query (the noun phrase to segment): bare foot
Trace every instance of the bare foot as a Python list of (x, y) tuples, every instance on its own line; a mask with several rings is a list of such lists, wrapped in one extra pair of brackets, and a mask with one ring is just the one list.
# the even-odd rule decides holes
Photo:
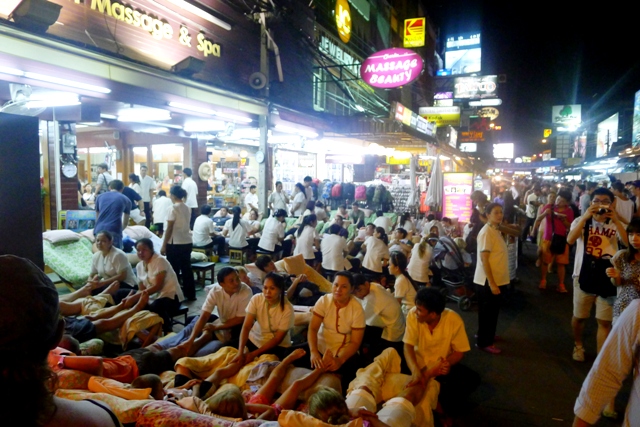
[(106, 293), (112, 295), (110, 296), (114, 296), (117, 291), (119, 290), (120, 283), (119, 281), (115, 281), (113, 282), (105, 288), (106, 289), (100, 293)]
[(89, 283), (87, 283), (78, 290), (78, 298), (82, 298), (90, 296), (91, 294), (92, 289), (92, 285)]
[(188, 340), (174, 347), (171, 352), (172, 358), (177, 361), (179, 358), (186, 357), (188, 356), (188, 352), (190, 345), (190, 344)]
[(135, 291), (131, 290), (128, 295), (124, 298), (122, 299), (121, 304), (123, 304), (123, 309), (128, 309), (134, 306), (136, 302)]
[(300, 348), (295, 350), (288, 355), (283, 359), (282, 363), (290, 364), (294, 362), (296, 360), (302, 357), (306, 354), (306, 350)]

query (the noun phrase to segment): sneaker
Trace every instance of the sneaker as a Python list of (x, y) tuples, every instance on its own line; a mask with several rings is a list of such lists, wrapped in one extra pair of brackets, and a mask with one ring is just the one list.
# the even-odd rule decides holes
[(559, 284), (557, 290), (557, 292), (562, 293), (568, 293), (568, 292), (564, 284)]
[(542, 280), (539, 285), (539, 289), (543, 289), (542, 290), (546, 289), (546, 280)]
[(481, 348), (476, 344), (476, 347), (483, 351), (494, 355), (501, 354), (502, 350), (498, 348), (493, 345)]
[(585, 358), (584, 354), (585, 352), (584, 347), (575, 345), (573, 350), (573, 354), (572, 356), (574, 361), (584, 362)]

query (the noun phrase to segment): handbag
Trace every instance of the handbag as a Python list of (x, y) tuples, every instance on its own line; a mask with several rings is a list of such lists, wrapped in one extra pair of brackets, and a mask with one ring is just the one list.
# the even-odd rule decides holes
[(550, 252), (557, 255), (564, 254), (566, 249), (567, 241), (567, 236), (555, 233), (554, 225), (555, 219), (554, 220), (553, 206), (551, 215), (552, 235), (550, 247)]

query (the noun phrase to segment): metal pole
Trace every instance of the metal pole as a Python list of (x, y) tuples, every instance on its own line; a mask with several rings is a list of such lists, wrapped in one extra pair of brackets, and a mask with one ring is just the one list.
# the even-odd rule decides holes
[(270, 110), (268, 101), (269, 95), (269, 68), (268, 45), (268, 40), (266, 24), (266, 18), (263, 13), (261, 21), (261, 36), (260, 41), (261, 45), (260, 56), (260, 72), (266, 76), (266, 84), (262, 91), (262, 95), (267, 101), (268, 108), (266, 114), (259, 116), (259, 127), (260, 131), (259, 150), (263, 152), (265, 156), (265, 160), (259, 165), (259, 181), (258, 190), (259, 202), (263, 212), (267, 213), (269, 175), (271, 172), (271, 160), (268, 150), (268, 140), (269, 118)]

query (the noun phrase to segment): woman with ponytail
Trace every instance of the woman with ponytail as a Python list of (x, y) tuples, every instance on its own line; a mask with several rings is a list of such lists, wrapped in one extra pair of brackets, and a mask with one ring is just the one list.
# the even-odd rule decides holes
[(166, 256), (177, 276), (181, 278), (184, 296), (188, 301), (196, 301), (196, 294), (194, 278), (190, 258), (193, 246), (192, 236), (190, 228), (191, 214), (191, 209), (184, 202), (187, 196), (187, 191), (179, 186), (173, 186), (170, 191), (170, 197), (173, 204), (167, 216), (167, 228), (164, 234), (161, 254)]
[(362, 249), (365, 253), (361, 269), (363, 274), (371, 281), (375, 282), (379, 282), (383, 271), (383, 267), (389, 258), (388, 238), (385, 229), (381, 227), (376, 227), (373, 236), (368, 237), (362, 245)]
[(419, 287), (428, 286), (430, 281), (429, 275), (430, 271), (429, 267), (432, 256), (432, 246), (428, 243), (429, 237), (427, 236), (421, 239), (419, 244), (413, 246), (407, 268), (407, 270), (414, 282)]
[(406, 316), (409, 310), (415, 306), (415, 298), (418, 288), (407, 271), (407, 258), (402, 252), (392, 252), (390, 256), (389, 267), (389, 272), (395, 276), (394, 295), (402, 307), (403, 312)]
[[(293, 307), (286, 297), (285, 292), (285, 277), (275, 272), (270, 272), (264, 278), (262, 292), (253, 296), (246, 308), (246, 313), (239, 342), (238, 353), (234, 360), (246, 364), (263, 354), (274, 354), (281, 360), (289, 353), (288, 349), (291, 345), (290, 331), (294, 325), (294, 314)], [(246, 354), (245, 349), (249, 350)]]
[(248, 221), (241, 218), (241, 208), (237, 206), (232, 209), (233, 218), (227, 221), (224, 226), (222, 233), (222, 235), (229, 238), (229, 248), (243, 248), (249, 245), (247, 241), (247, 236), (253, 234), (254, 231)]
[(316, 248), (320, 248), (320, 243), (319, 236), (316, 230), (317, 222), (317, 218), (315, 214), (306, 215), (296, 233), (296, 246), (293, 255), (302, 254), (307, 264), (312, 267), (315, 267), (316, 259)]

